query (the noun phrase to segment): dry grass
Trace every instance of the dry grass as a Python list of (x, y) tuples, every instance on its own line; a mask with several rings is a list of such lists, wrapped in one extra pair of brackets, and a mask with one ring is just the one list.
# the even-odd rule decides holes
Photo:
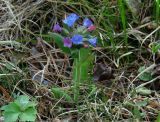
[(62, 15), (61, 9), (58, 9), (59, 6), (61, 6), (61, 5), (57, 5), (57, 2), (49, 2), (45, 0), (34, 0), (36, 1), (30, 0), (24, 0), (26, 1), (20, 0), (1, 0), (0, 3), (0, 40), (14, 40), (21, 37), (24, 39), (25, 38), (27, 39), (31, 37), (29, 36), (33, 36), (34, 37), (36, 33), (41, 33), (46, 32), (45, 28), (50, 28), (49, 26), (53, 25), (54, 23), (57, 19), (57, 17)]

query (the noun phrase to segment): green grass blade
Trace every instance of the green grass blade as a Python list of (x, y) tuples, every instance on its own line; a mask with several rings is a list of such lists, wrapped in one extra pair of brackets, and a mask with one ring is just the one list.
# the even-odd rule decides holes
[(160, 0), (155, 0), (156, 6), (156, 16), (155, 14), (156, 18), (157, 23), (159, 23), (160, 19)]
[(128, 46), (128, 37), (126, 29), (126, 20), (125, 9), (123, 0), (118, 0), (118, 3), (121, 17), (122, 25), (124, 33), (124, 39), (126, 47)]
[(60, 88), (56, 87), (52, 87), (52, 89), (51, 90), (55, 97), (55, 98), (60, 99), (63, 97), (66, 101), (70, 102), (73, 101), (69, 94), (67, 92)]

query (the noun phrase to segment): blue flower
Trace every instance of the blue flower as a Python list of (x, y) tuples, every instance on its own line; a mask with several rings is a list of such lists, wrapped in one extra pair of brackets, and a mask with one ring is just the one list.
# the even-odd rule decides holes
[(97, 39), (97, 37), (93, 38), (92, 38), (88, 40), (91, 45), (95, 47), (96, 47)]
[(64, 47), (68, 47), (71, 48), (72, 46), (72, 42), (70, 38), (69, 37), (65, 37), (63, 40), (64, 44)]
[(61, 32), (62, 30), (62, 29), (58, 23), (53, 26), (53, 31), (56, 32)]
[(74, 44), (79, 45), (77, 44), (82, 44), (83, 40), (83, 36), (78, 34), (75, 34), (71, 39), (73, 43)]
[(79, 19), (79, 16), (73, 13), (71, 14), (64, 20), (62, 21), (70, 27), (72, 27), (76, 20)]
[(83, 22), (83, 26), (87, 27), (87, 28), (91, 26), (92, 25), (93, 25), (92, 21), (90, 19), (86, 18), (85, 18)]

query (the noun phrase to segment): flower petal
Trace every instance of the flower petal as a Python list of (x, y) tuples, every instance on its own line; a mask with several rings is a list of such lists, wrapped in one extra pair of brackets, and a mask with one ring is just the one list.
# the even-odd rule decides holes
[(68, 47), (71, 48), (72, 46), (72, 42), (70, 38), (69, 37), (65, 37), (63, 40), (64, 44), (64, 47)]
[(70, 14), (65, 20), (62, 21), (70, 27), (72, 27), (77, 19), (79, 19), (79, 16), (74, 13)]
[(58, 23), (53, 26), (53, 31), (56, 32), (61, 32), (62, 30), (62, 29)]
[(92, 38), (88, 40), (91, 45), (95, 47), (96, 47), (97, 39), (97, 37), (93, 38)]
[(83, 22), (83, 26), (87, 27), (87, 28), (91, 26), (92, 25), (93, 25), (92, 21), (90, 19), (86, 18), (85, 18)]
[(88, 27), (88, 31), (94, 31), (96, 28), (96, 26), (92, 25)]
[(77, 44), (82, 44), (83, 40), (83, 36), (78, 34), (76, 34), (72, 37), (71, 41), (72, 39), (73, 44), (79, 45)]

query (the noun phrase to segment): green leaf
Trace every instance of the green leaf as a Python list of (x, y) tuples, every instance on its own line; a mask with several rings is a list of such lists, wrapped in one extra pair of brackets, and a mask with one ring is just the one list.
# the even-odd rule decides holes
[(20, 110), (19, 106), (15, 103), (13, 102), (8, 105), (1, 107), (1, 110), (4, 110), (6, 112), (19, 112)]
[(18, 96), (16, 100), (13, 102), (12, 102), (5, 106), (1, 107), (1, 110), (3, 110), (3, 114), (4, 116), (5, 122), (15, 122), (18, 118), (19, 116), (22, 121), (33, 121), (37, 118), (36, 117), (37, 112), (35, 108), (36, 104), (35, 102), (31, 102), (29, 101), (29, 97), (25, 95), (20, 95), (22, 96)]
[[(153, 79), (151, 72), (152, 71), (148, 71), (146, 72), (145, 72), (139, 76), (139, 79), (145, 81), (149, 81)], [(143, 72), (146, 68), (147, 67), (143, 66), (141, 67), (140, 67), (138, 71), (139, 73)]]
[(34, 107), (38, 104), (34, 101), (30, 102), (32, 101), (29, 101), (29, 96), (23, 95), (22, 95), (18, 97), (17, 98), (14, 103), (18, 106), (20, 106), (18, 107), (22, 110), (20, 111), (23, 111), (28, 108), (30, 107)]
[(138, 107), (135, 106), (133, 112), (133, 113), (135, 117), (136, 118), (140, 120), (141, 118), (141, 114), (138, 108)]
[(54, 95), (57, 99), (59, 99), (63, 97), (65, 100), (69, 102), (74, 101), (72, 99), (66, 91), (62, 89), (57, 87), (53, 87), (51, 90)]
[(140, 87), (136, 89), (136, 92), (142, 95), (150, 95), (151, 94), (151, 90), (148, 89), (144, 87)]
[(30, 104), (29, 97), (25, 95), (20, 95), (22, 96), (18, 96), (16, 100), (15, 101), (15, 102), (19, 107), (21, 110), (22, 111), (24, 111), (29, 105)]
[(22, 96), (18, 96), (16, 100), (14, 101), (21, 106), (26, 106), (29, 102), (29, 97), (25, 95), (20, 95)]
[(77, 33), (84, 35), (87, 31), (86, 27), (82, 26), (78, 27), (74, 32), (74, 34), (78, 34)]
[(57, 33), (53, 33), (49, 32), (50, 37), (52, 37), (53, 38), (55, 42), (62, 51), (66, 53), (70, 54), (70, 49), (68, 47), (64, 47), (63, 41), (63, 37), (59, 34)]
[(69, 33), (68, 29), (64, 28), (62, 29), (63, 31), (64, 36), (65, 35), (69, 35)]
[(153, 53), (157, 53), (160, 48), (160, 44), (158, 43), (151, 43), (150, 46), (151, 44), (151, 49)]
[(1, 110), (4, 110), (3, 114), (4, 116), (5, 122), (13, 122), (17, 120), (20, 113), (20, 109), (18, 105), (15, 103), (9, 103), (11, 104), (2, 107)]
[(15, 112), (7, 111), (5, 112), (4, 113), (4, 122), (16, 122), (16, 120), (17, 120), (20, 113), (21, 112)]
[(140, 106), (145, 106), (149, 103), (145, 100), (143, 101), (138, 101), (134, 104), (137, 106), (142, 107)]
[(27, 109), (19, 115), (20, 120), (23, 121), (35, 121), (37, 112), (35, 108), (29, 108)]
[(159, 111), (157, 118), (155, 122), (160, 122), (160, 113)]
[(25, 107), (25, 108), (34, 107), (38, 104), (34, 101), (35, 102), (30, 102), (29, 100), (29, 102)]

